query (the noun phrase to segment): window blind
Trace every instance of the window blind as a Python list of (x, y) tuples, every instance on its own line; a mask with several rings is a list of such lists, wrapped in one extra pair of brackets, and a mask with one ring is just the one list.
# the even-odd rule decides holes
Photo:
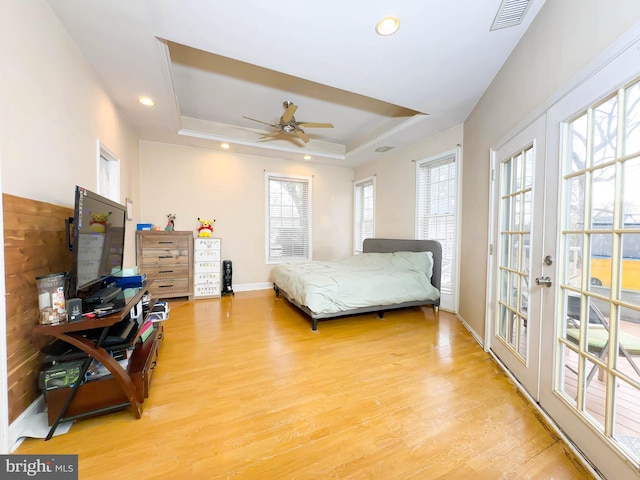
[(294, 260), (311, 260), (311, 209), (310, 205), (311, 185), (311, 179), (306, 177), (292, 177), (267, 173), (266, 237), (267, 241), (267, 262), (273, 263)]
[(417, 204), (417, 217), (416, 238), (421, 239), (428, 239), (437, 240), (441, 243), (443, 252), (441, 290), (449, 294), (452, 290), (452, 269), (455, 246), (456, 222), (456, 175), (455, 154), (433, 161), (419, 163), (417, 167)]
[(364, 239), (374, 237), (375, 233), (375, 177), (370, 177), (354, 184), (354, 253), (362, 253), (362, 246)]

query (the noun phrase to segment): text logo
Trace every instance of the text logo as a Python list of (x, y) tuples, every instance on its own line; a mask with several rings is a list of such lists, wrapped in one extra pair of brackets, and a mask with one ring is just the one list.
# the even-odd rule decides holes
[(28, 479), (43, 480), (78, 480), (78, 455), (0, 455), (0, 478), (8, 480)]

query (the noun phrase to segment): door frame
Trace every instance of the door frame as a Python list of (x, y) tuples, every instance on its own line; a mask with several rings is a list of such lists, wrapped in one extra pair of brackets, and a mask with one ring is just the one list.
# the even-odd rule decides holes
[[(8, 394), (7, 345), (6, 322), (6, 304), (4, 300), (0, 304), (0, 392), (7, 392), (0, 396), (0, 454), (5, 454), (9, 453), (9, 413)], [(6, 297), (5, 269), (4, 246), (4, 236), (0, 236), (0, 270), (2, 273), (0, 276), (0, 290)], [(4, 219), (3, 215), (4, 209), (2, 196), (0, 194), (0, 224), (4, 225)], [(0, 185), (2, 185), (1, 173), (2, 169), (0, 168)], [(0, 151), (0, 167), (2, 164), (2, 156)]]

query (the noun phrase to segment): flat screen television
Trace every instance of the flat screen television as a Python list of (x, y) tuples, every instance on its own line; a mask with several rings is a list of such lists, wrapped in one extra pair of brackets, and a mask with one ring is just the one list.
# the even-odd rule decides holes
[(125, 230), (127, 211), (125, 206), (88, 190), (76, 185), (73, 225), (73, 233), (70, 244), (73, 254), (74, 263), (70, 278), (70, 293), (76, 297), (86, 300), (90, 299), (99, 304), (106, 299), (95, 298), (96, 294), (112, 283), (112, 275), (122, 272), (125, 236)]

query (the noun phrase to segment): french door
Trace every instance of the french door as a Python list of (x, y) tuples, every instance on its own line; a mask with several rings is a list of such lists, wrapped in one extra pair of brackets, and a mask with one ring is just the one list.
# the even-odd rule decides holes
[(544, 305), (543, 315), (557, 320), (543, 329), (543, 348), (554, 354), (542, 359), (540, 404), (604, 475), (611, 479), (640, 478), (640, 53), (640, 41), (634, 47), (621, 54), (603, 69), (560, 101), (549, 110), (548, 144), (556, 147), (548, 153), (560, 169), (554, 185), (559, 194), (549, 207), (560, 213), (547, 224), (547, 241), (556, 244), (558, 257), (555, 286), (556, 302)]
[(490, 271), (496, 274), (490, 279), (492, 295), (489, 312), (491, 337), (488, 342), (492, 351), (519, 380), (531, 396), (537, 400), (539, 393), (539, 372), (542, 292), (546, 287), (535, 284), (545, 281), (542, 244), (542, 237), (544, 214), (545, 164), (545, 117), (541, 118), (495, 152), (492, 159), (494, 236), (491, 241), (493, 252)]
[(640, 479), (640, 41), (635, 42), (555, 102), (540, 118), (493, 153), (492, 238), (493, 253), (490, 257), (487, 343), (491, 350), (605, 479)]

